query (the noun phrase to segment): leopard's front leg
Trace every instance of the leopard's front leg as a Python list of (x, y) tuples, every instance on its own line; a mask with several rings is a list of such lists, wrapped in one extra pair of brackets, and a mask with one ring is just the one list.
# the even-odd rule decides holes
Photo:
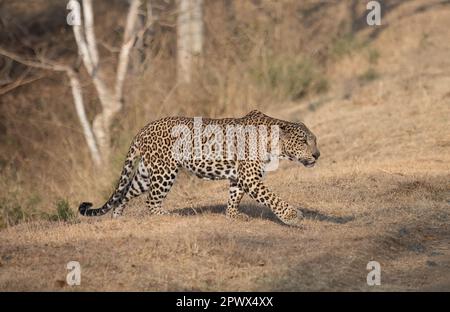
[(262, 167), (251, 163), (247, 163), (240, 166), (238, 181), (238, 186), (243, 190), (249, 194), (249, 196), (258, 202), (270, 208), (279, 219), (284, 223), (288, 225), (299, 226), (303, 217), (302, 213), (280, 198), (266, 187), (262, 182)]

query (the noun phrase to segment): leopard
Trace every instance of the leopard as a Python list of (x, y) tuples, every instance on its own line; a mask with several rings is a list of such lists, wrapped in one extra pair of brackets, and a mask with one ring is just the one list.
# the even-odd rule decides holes
[[(285, 159), (302, 164), (308, 168), (314, 167), (320, 155), (316, 137), (303, 122), (292, 122), (271, 117), (256, 109), (241, 117), (216, 119), (210, 118), (201, 118), (201, 127), (197, 135), (188, 135), (197, 130), (196, 117), (165, 117), (149, 123), (136, 134), (129, 148), (117, 186), (107, 201), (100, 208), (93, 208), (92, 202), (84, 202), (79, 205), (79, 213), (83, 216), (101, 216), (112, 210), (112, 218), (121, 217), (127, 204), (131, 199), (146, 193), (145, 203), (148, 213), (156, 215), (166, 215), (171, 213), (161, 205), (182, 169), (200, 178), (210, 180), (229, 180), (228, 199), (225, 214), (227, 218), (235, 220), (248, 220), (249, 216), (239, 211), (239, 205), (245, 193), (255, 201), (269, 208), (282, 224), (290, 226), (301, 226), (304, 217), (301, 209), (297, 209), (274, 193), (262, 181), (268, 170), (269, 164), (277, 164), (278, 159)], [(265, 129), (264, 135), (256, 135), (256, 140), (251, 141), (245, 131), (232, 133), (224, 129)], [(227, 146), (219, 140), (212, 144), (208, 143), (208, 138), (215, 137), (228, 138)], [(205, 135), (206, 128), (215, 130), (214, 135)], [(174, 129), (183, 129), (185, 135), (181, 135), (182, 131), (174, 131)], [(237, 140), (244, 138), (242, 145)], [(238, 148), (232, 144), (243, 147), (237, 152)], [(255, 153), (255, 150), (262, 150), (262, 153)], [(185, 152), (181, 158), (179, 151)], [(225, 148), (229, 153), (224, 153)], [(209, 149), (204, 148), (208, 145)]]

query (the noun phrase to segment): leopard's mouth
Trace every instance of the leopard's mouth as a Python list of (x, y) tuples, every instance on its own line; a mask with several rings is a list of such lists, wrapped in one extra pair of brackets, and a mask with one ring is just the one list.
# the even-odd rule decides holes
[(299, 162), (305, 166), (305, 167), (310, 168), (314, 167), (316, 163), (316, 160), (302, 160), (295, 157), (289, 156), (287, 158), (292, 161), (296, 161)]
[(316, 163), (317, 162), (313, 160), (311, 161), (302, 161), (302, 163), (305, 167), (310, 168), (314, 167)]

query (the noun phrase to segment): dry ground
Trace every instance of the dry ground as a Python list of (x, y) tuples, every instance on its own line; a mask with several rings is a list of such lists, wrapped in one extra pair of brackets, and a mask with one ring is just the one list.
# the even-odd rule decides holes
[[(384, 31), (372, 45), (381, 52), (378, 68), (379, 78), (358, 86), (350, 79), (363, 69), (357, 56), (349, 57), (330, 70), (330, 76), (343, 83), (324, 99), (312, 100), (299, 105), (283, 104), (269, 112), (276, 117), (304, 120), (318, 137), (322, 155), (317, 168), (310, 169), (291, 163), (283, 163), (278, 171), (267, 176), (267, 184), (285, 199), (305, 212), (304, 228), (292, 228), (279, 224), (268, 210), (246, 198), (242, 204), (244, 212), (254, 217), (248, 222), (231, 221), (224, 218), (227, 189), (227, 182), (203, 182), (183, 174), (177, 181), (165, 204), (168, 209), (178, 212), (180, 216), (155, 217), (146, 215), (141, 201), (137, 200), (128, 208), (126, 216), (119, 220), (82, 218), (71, 223), (34, 222), (19, 225), (0, 232), (0, 290), (289, 290), (356, 290), (360, 291), (433, 290), (450, 290), (450, 247), (449, 181), (450, 140), (449, 133), (450, 73), (448, 17), (449, 8), (433, 12), (432, 19), (426, 12), (405, 20), (392, 18), (391, 23), (397, 32)], [(70, 288), (65, 286), (66, 264), (72, 260), (80, 261), (82, 269), (81, 286)], [(381, 286), (369, 287), (366, 283), (366, 264), (373, 259), (381, 263)]]

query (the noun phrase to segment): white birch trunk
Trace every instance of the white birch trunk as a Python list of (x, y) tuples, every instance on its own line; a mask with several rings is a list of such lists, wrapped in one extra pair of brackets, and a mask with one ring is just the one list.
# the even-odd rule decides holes
[(91, 0), (83, 0), (84, 25), (74, 25), (73, 30), (79, 54), (88, 73), (93, 82), (103, 110), (95, 117), (92, 128), (87, 118), (82, 95), (82, 90), (78, 76), (74, 70), (68, 65), (59, 64), (46, 60), (42, 60), (38, 62), (25, 59), (0, 47), (0, 54), (28, 66), (49, 70), (62, 71), (68, 75), (71, 87), (77, 114), (87, 144), (93, 161), (95, 165), (99, 166), (103, 165), (109, 156), (110, 150), (110, 130), (113, 119), (118, 112), (122, 109), (123, 87), (128, 67), (130, 52), (138, 32), (135, 28), (139, 8), (140, 4), (140, 0), (131, 0), (130, 7), (127, 18), (123, 42), (120, 52), (117, 68), (116, 79), (113, 87), (108, 87), (101, 75), (101, 70), (94, 29), (94, 18)]
[(116, 97), (120, 102), (122, 98), (124, 81), (127, 71), (130, 57), (130, 52), (133, 46), (137, 33), (135, 26), (137, 22), (138, 16), (138, 11), (140, 4), (140, 0), (132, 0), (130, 6), (128, 14), (127, 19), (124, 35), (123, 42), (119, 56), (119, 61), (118, 61), (115, 91)]
[(84, 24), (85, 28), (86, 40), (88, 45), (88, 49), (89, 55), (93, 65), (94, 69), (97, 67), (99, 60), (95, 34), (94, 31), (94, 17), (92, 5), (92, 0), (83, 0), (83, 4)]
[(84, 64), (92, 80), (96, 90), (103, 110), (94, 118), (93, 126), (93, 130), (103, 159), (108, 159), (110, 152), (110, 139), (111, 141), (110, 129), (113, 119), (118, 112), (122, 109), (123, 104), (123, 87), (128, 67), (130, 52), (133, 46), (136, 36), (135, 25), (137, 20), (140, 0), (132, 0), (129, 9), (126, 21), (123, 43), (120, 51), (116, 75), (116, 80), (113, 88), (109, 88), (104, 81), (102, 76), (101, 67), (99, 63), (98, 53), (95, 35), (93, 27), (93, 13), (91, 0), (83, 0), (84, 26), (84, 32), (82, 26), (74, 26), (73, 29), (77, 45)]
[(83, 101), (81, 85), (78, 77), (72, 70), (67, 71), (72, 91), (72, 93), (77, 114), (87, 144), (93, 161), (96, 166), (102, 166), (102, 160), (91, 126), (86, 115), (85, 108)]

